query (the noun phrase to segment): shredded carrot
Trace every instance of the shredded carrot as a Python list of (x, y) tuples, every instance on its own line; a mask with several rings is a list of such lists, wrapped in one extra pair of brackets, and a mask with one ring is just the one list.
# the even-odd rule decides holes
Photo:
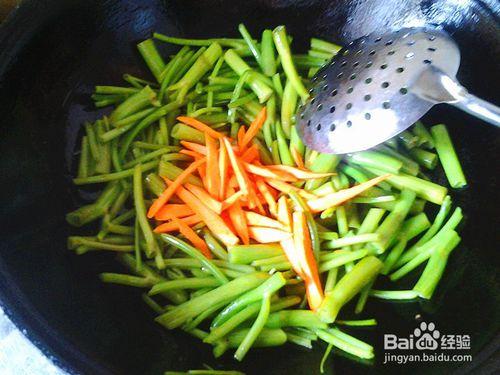
[(254, 209), (256, 208), (258, 212), (264, 215), (265, 211), (262, 203), (266, 203), (264, 199), (263, 198), (261, 199), (257, 194), (257, 190), (254, 182), (250, 181), (248, 181), (248, 188), (249, 186), (248, 194), (248, 198), (249, 208)]
[(302, 274), (300, 276), (304, 279), (309, 306), (314, 311), (319, 307), (323, 299), (323, 293), (316, 262), (312, 250), (311, 241), (304, 213), (300, 211), (293, 212), (293, 235), (296, 254), (298, 258), (297, 260), (290, 260), (291, 263), (298, 261), (302, 270)]
[(298, 194), (306, 199), (315, 199), (318, 197), (317, 196), (302, 189), (282, 181), (272, 179), (268, 179), (266, 182), (271, 186), (279, 191), (280, 191), (287, 194), (291, 191), (296, 191)]
[(270, 165), (266, 167), (273, 170), (279, 170), (288, 173), (292, 175), (298, 179), (315, 179), (319, 178), (330, 177), (336, 173), (317, 173), (302, 169), (296, 168), (291, 166), (283, 165)]
[(195, 159), (199, 159), (204, 157), (203, 155), (197, 152), (190, 150), (184, 149), (179, 152), (180, 153), (193, 157)]
[(277, 215), (277, 206), (276, 199), (273, 195), (271, 188), (261, 179), (256, 179), (256, 184), (257, 188), (267, 204), (270, 212), (272, 214), (275, 216)]
[(209, 135), (207, 133), (205, 136), (207, 152), (206, 174), (207, 184), (207, 189), (210, 195), (214, 198), (218, 198), (220, 186), (220, 177), (218, 165), (218, 156), (217, 141)]
[(243, 138), (241, 144), (240, 142), (238, 143), (241, 149), (244, 149), (251, 141), (257, 134), (263, 125), (266, 119), (266, 107), (263, 107), (261, 111), (259, 113), (246, 132)]
[(237, 192), (231, 195), (222, 202), (222, 210), (226, 210), (227, 209), (236, 202), (240, 200), (244, 195), (241, 191), (237, 191)]
[(197, 248), (206, 258), (211, 259), (212, 255), (205, 241), (190, 227), (176, 217), (172, 217), (172, 221), (178, 225), (180, 233), (193, 244), (193, 246)]
[[(172, 221), (168, 221), (157, 226), (154, 230), (155, 233), (165, 233), (179, 230), (179, 226), (175, 223)], [(181, 221), (185, 224), (189, 226), (197, 224), (202, 221), (201, 217), (195, 214), (178, 220)]]
[(196, 152), (203, 155), (207, 155), (207, 147), (203, 145), (197, 143), (185, 141), (180, 141), (181, 145), (186, 149)]
[(221, 138), (225, 136), (223, 134), (216, 131), (209, 126), (194, 118), (184, 116), (180, 116), (176, 119), (183, 123), (203, 132), (204, 133), (209, 135), (215, 138)]
[(215, 212), (220, 214), (222, 211), (223, 204), (217, 200), (210, 196), (206, 190), (198, 186), (189, 183), (185, 183), (184, 186), (199, 199), (209, 208)]
[(228, 153), (230, 163), (239, 186), (241, 191), (243, 191), (246, 195), (249, 192), (246, 175), (245, 171), (241, 167), (240, 163), (231, 146), (229, 139), (224, 137), (223, 142), (226, 149), (227, 155)]
[(160, 209), (155, 216), (155, 220), (169, 220), (173, 216), (180, 218), (192, 215), (195, 213), (185, 204), (167, 204)]
[(235, 202), (234, 204), (229, 207), (228, 211), (231, 221), (236, 232), (244, 244), (249, 244), (250, 241), (249, 236), (248, 227), (246, 217), (244, 211), (243, 211), (239, 202)]
[(296, 165), (300, 168), (304, 169), (305, 167), (305, 165), (302, 156), (295, 147), (292, 147), (291, 150), (291, 154), (294, 161)]
[(248, 172), (255, 175), (267, 178), (289, 182), (293, 182), (297, 181), (297, 178), (290, 174), (286, 172), (276, 170), (272, 170), (266, 167), (244, 162), (243, 165)]
[(220, 179), (219, 194), (219, 200), (226, 198), (226, 190), (227, 186), (226, 185), (228, 180), (229, 166), (228, 156), (224, 148), (221, 143), (219, 150), (219, 155), (218, 159), (219, 165), (218, 164), (219, 170)]
[(257, 159), (259, 159), (259, 152), (258, 145), (255, 144), (253, 145), (247, 149), (245, 151), (241, 156), (240, 158), (243, 162), (250, 163)]
[[(188, 205), (202, 220), (213, 234), (223, 243), (227, 246), (231, 246), (236, 245), (239, 241), (238, 237), (234, 235), (234, 234), (219, 215), (210, 209), (193, 194), (183, 187), (182, 186), (177, 189), (176, 193), (182, 201)], [(165, 179), (168, 185), (172, 181)]]
[(260, 243), (267, 243), (280, 242), (287, 239), (291, 237), (291, 233), (279, 229), (273, 228), (264, 227), (250, 226), (249, 228), (248, 226), (250, 237)]
[(246, 222), (251, 226), (257, 226), (273, 228), (284, 230), (286, 230), (285, 226), (279, 222), (264, 215), (259, 214), (251, 211), (244, 211)]
[(290, 209), (289, 209), (286, 196), (281, 196), (278, 201), (277, 215), (278, 221), (282, 223), (288, 231), (292, 232), (292, 222)]
[(186, 168), (173, 182), (168, 188), (164, 190), (160, 196), (155, 200), (149, 209), (147, 214), (148, 218), (153, 218), (156, 214), (167, 202), (172, 196), (175, 192), (178, 187), (181, 186), (185, 179), (189, 176), (201, 165), (206, 162), (206, 159), (200, 159), (195, 161)]
[(280, 244), (295, 273), (300, 276), (303, 275), (303, 271), (299, 262), (297, 260), (296, 262), (297, 256), (297, 252), (295, 248), (294, 241), (293, 237), (290, 237), (286, 239), (281, 241)]
[(356, 196), (368, 189), (383, 181), (388, 178), (390, 174), (380, 176), (376, 177), (370, 180), (354, 186), (350, 188), (337, 191), (338, 192), (331, 193), (316, 199), (308, 200), (307, 203), (312, 212), (319, 212), (331, 207), (339, 205)]
[(245, 148), (246, 147), (242, 146), (243, 139), (245, 135), (245, 127), (241, 125), (237, 133), (237, 142), (239, 149), (239, 150), (242, 154), (245, 150)]

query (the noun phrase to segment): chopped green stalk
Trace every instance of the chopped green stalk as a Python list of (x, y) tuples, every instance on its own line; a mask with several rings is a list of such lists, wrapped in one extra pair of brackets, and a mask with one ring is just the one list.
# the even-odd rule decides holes
[(324, 370), (324, 368), (326, 361), (328, 358), (333, 347), (333, 344), (328, 344), (328, 345), (322, 357), (320, 364), (320, 372), (322, 375), (325, 371)]
[(242, 39), (230, 38), (220, 38), (198, 39), (192, 39), (173, 37), (164, 35), (160, 33), (154, 33), (153, 36), (156, 39), (164, 42), (178, 45), (197, 46), (209, 46), (215, 42), (224, 47), (233, 48), (240, 50), (244, 49), (246, 50), (247, 48), (244, 41)]
[(321, 262), (319, 266), (319, 272), (322, 273), (349, 263), (359, 259), (363, 258), (368, 254), (368, 250), (364, 249), (359, 250), (351, 251), (346, 251), (345, 253), (337, 254), (333, 253), (326, 255), (328, 256), (321, 257)]
[(258, 48), (258, 47), (254, 40), (243, 23), (238, 24), (238, 29), (244, 40), (248, 46), (249, 49), (252, 54), (257, 62), (261, 65), (261, 53)]
[[(252, 90), (257, 96), (259, 98), (259, 102), (262, 103), (266, 102), (273, 93), (272, 89), (265, 83), (255, 74), (250, 74), (246, 81)], [(252, 71), (250, 67), (233, 49), (229, 49), (224, 53), (224, 58), (226, 62), (239, 76), (243, 75), (247, 71)]]
[(207, 245), (212, 253), (220, 259), (224, 260), (228, 260), (229, 257), (227, 252), (214, 237), (210, 234), (208, 230), (207, 230), (205, 231), (204, 232), (204, 238)]
[(412, 149), (409, 152), (412, 157), (421, 165), (428, 169), (433, 170), (437, 165), (438, 159), (436, 154), (426, 150), (417, 147)]
[[(134, 175), (134, 168), (129, 169), (118, 172), (95, 176), (91, 176), (86, 178), (77, 178), (73, 179), (73, 183), (77, 185), (94, 184), (112, 181), (130, 177)], [(150, 162), (142, 164), (140, 166), (141, 171), (144, 172), (154, 168), (158, 165), (158, 161), (155, 160)]]
[(269, 258), (285, 254), (279, 244), (254, 244), (252, 245), (239, 245), (233, 246), (228, 248), (229, 262), (237, 264), (249, 264), (256, 260)]
[[(142, 110), (121, 119), (112, 124), (116, 127), (123, 127), (132, 125), (146, 117), (156, 110), (156, 108), (149, 108)], [(108, 140), (107, 136), (101, 135), (100, 139), (105, 142)]]
[(148, 294), (151, 296), (159, 294), (163, 292), (168, 291), (174, 289), (196, 289), (210, 287), (215, 287), (220, 285), (220, 281), (213, 277), (205, 277), (201, 278), (185, 278), (174, 280), (165, 281), (157, 284), (152, 287)]
[(163, 234), (159, 237), (166, 243), (174, 246), (188, 255), (198, 260), (202, 263), (203, 267), (207, 268), (219, 282), (221, 284), (228, 283), (229, 280), (213, 262), (205, 257), (201, 252), (192, 246), (185, 242), (171, 235), (167, 234)]
[(152, 39), (148, 39), (136, 45), (144, 60), (158, 82), (161, 82), (161, 74), (165, 67), (165, 64), (156, 47)]
[(334, 346), (348, 353), (361, 358), (366, 359), (370, 359), (374, 358), (373, 347), (361, 341), (356, 339), (351, 336), (344, 334), (350, 337), (349, 341), (345, 340), (345, 336), (338, 335), (339, 330), (333, 328), (328, 330), (317, 330), (316, 332), (321, 339)]
[(298, 95), (291, 81), (287, 79), (285, 86), (281, 106), (281, 124), (284, 132), (288, 139), (291, 135), (291, 127), (293, 124), (296, 108)]
[(270, 152), (258, 138), (254, 138), (252, 141), (253, 144), (257, 145), (259, 151), (259, 155), (262, 162), (266, 165), (272, 164), (272, 159), (271, 154)]
[[(424, 180), (413, 176), (401, 174), (399, 175), (392, 175), (385, 180), (400, 190), (407, 189), (415, 191), (418, 196), (426, 200), (436, 204), (441, 205), (447, 194), (447, 189), (444, 187), (429, 181)], [(382, 175), (386, 172), (371, 168), (366, 168), (370, 171), (377, 175)]]
[(167, 93), (168, 88), (174, 80), (174, 75), (181, 70), (184, 59), (186, 55), (192, 56), (193, 52), (191, 51), (189, 47), (185, 46), (179, 50), (166, 66), (161, 76), (161, 85), (159, 95), (159, 100), (164, 102), (164, 98)]
[(177, 123), (172, 129), (171, 134), (172, 138), (180, 140), (198, 143), (203, 144), (205, 143), (205, 138), (204, 133), (187, 125), (181, 123)]
[[(203, 272), (211, 273), (203, 264), (200, 260), (191, 258), (170, 258), (164, 260), (166, 267), (171, 268), (185, 269), (190, 270), (198, 268), (203, 268)], [(216, 266), (221, 268), (225, 270), (229, 269), (237, 271), (241, 273), (251, 273), (255, 272), (255, 268), (251, 266), (245, 265), (233, 264), (222, 260), (212, 259), (211, 262)]]
[(118, 244), (95, 240), (89, 239), (79, 236), (69, 236), (68, 239), (68, 249), (73, 250), (77, 250), (81, 246), (86, 246), (86, 251), (95, 250), (103, 250), (121, 252), (129, 252), (133, 251), (133, 245), (127, 244)]
[(110, 120), (111, 124), (115, 125), (118, 121), (126, 118), (137, 113), (147, 107), (152, 105), (152, 104), (156, 99), (156, 94), (148, 85), (138, 92), (130, 96), (113, 111), (110, 116)]
[(178, 100), (183, 100), (189, 89), (195, 86), (198, 82), (214, 65), (222, 54), (222, 47), (216, 42), (214, 42), (202, 53), (182, 78), (182, 79), (172, 86), (168, 87), (168, 91), (172, 91), (179, 90)]
[(410, 240), (429, 228), (432, 225), (428, 219), (426, 214), (422, 212), (422, 213), (416, 215), (406, 220), (403, 224), (400, 231), (399, 236), (400, 238), (404, 237)]
[(454, 188), (460, 188), (466, 186), (467, 182), (463, 172), (462, 168), (451, 139), (445, 125), (440, 124), (432, 127), (431, 132), (436, 150), (450, 185)]
[(100, 280), (106, 283), (111, 283), (129, 286), (135, 287), (146, 288), (151, 287), (154, 283), (154, 281), (146, 278), (128, 275), (127, 274), (107, 273), (100, 273)]
[(293, 59), (294, 63), (297, 68), (302, 69), (321, 67), (327, 62), (327, 60), (321, 57), (316, 57), (308, 55), (293, 55)]
[(290, 332), (287, 329), (286, 333), (287, 337), (287, 341), (293, 344), (304, 347), (310, 349), (312, 349), (312, 344), (311, 340), (303, 337), (294, 333)]
[(340, 237), (343, 237), (347, 235), (349, 231), (346, 214), (345, 207), (343, 206), (337, 206), (335, 210), (336, 217), (338, 230)]
[(432, 240), (417, 248), (415, 255), (400, 268), (390, 275), (390, 279), (394, 281), (399, 279), (407, 274), (424, 262), (435, 252), (444, 247), (446, 249), (452, 249), (460, 242), (460, 238), (454, 230), (448, 230), (437, 234)]
[(279, 255), (272, 257), (263, 259), (259, 259), (252, 262), (251, 265), (255, 267), (261, 266), (264, 265), (269, 265), (274, 263), (278, 263), (286, 261), (287, 259), (286, 255), (282, 254), (283, 255)]
[(166, 153), (170, 153), (171, 151), (170, 147), (165, 147), (160, 149), (159, 149), (143, 155), (129, 162), (124, 164), (123, 167), (127, 169), (133, 167), (137, 164), (143, 163), (148, 161), (152, 159), (155, 159)]
[(314, 312), (310, 310), (283, 310), (281, 311), (270, 314), (266, 323), (265, 326), (269, 328), (296, 327), (304, 327), (314, 329), (327, 329), (327, 324), (320, 320)]
[(314, 58), (318, 59), (322, 59), (325, 63), (330, 59), (332, 58), (332, 55), (326, 52), (319, 51), (315, 50), (309, 50), (308, 52), (308, 56)]
[(272, 143), (271, 148), (271, 152), (273, 163), (274, 164), (279, 165), (277, 164), (281, 164), (281, 163), (278, 140), (274, 140)]
[(398, 260), (405, 249), (407, 245), (408, 241), (406, 237), (400, 235), (400, 239), (396, 243), (390, 251), (384, 262), (384, 266), (381, 272), (383, 275), (387, 275), (391, 271), (395, 264)]
[(338, 268), (333, 268), (328, 271), (327, 278), (325, 283), (324, 292), (326, 293), (330, 293), (333, 289), (337, 281), (338, 273)]
[(417, 146), (419, 142), (419, 138), (410, 132), (408, 131), (404, 131), (397, 136), (398, 138), (403, 144), (407, 149), (412, 149), (412, 148)]
[(367, 256), (357, 263), (350, 272), (343, 276), (334, 288), (332, 292), (326, 295), (317, 312), (322, 321), (329, 323), (334, 322), (341, 308), (358, 293), (360, 292), (362, 288), (375, 278), (382, 268), (383, 264), (380, 260), (373, 256)]
[(262, 32), (261, 45), (261, 52), (260, 65), (264, 74), (269, 77), (271, 77), (275, 74), (277, 69), (276, 65), (275, 48), (274, 49), (273, 35), (272, 30), (266, 29)]
[(263, 297), (262, 301), (262, 305), (258, 315), (254, 323), (250, 329), (245, 336), (245, 337), (238, 347), (236, 352), (233, 357), (239, 361), (242, 361), (246, 354), (250, 349), (263, 329), (269, 316), (270, 308), (270, 294), (266, 293)]
[(369, 294), (372, 297), (380, 299), (391, 300), (410, 300), (414, 299), (418, 297), (418, 295), (415, 291), (411, 290), (378, 290), (372, 289)]
[(281, 74), (277, 73), (272, 76), (272, 80), (274, 88), (279, 99), (282, 100), (283, 96), (283, 87), (281, 81), (280, 75)]
[(454, 248), (458, 245), (458, 240), (448, 246), (442, 247), (436, 250), (431, 256), (422, 274), (413, 289), (421, 298), (430, 299), (432, 296), (436, 287), (440, 280), (444, 272), (449, 255)]
[(375, 232), (380, 235), (380, 240), (372, 245), (376, 249), (379, 254), (385, 251), (394, 239), (403, 224), (405, 219), (408, 214), (416, 196), (415, 192), (408, 190), (403, 190), (398, 201), (395, 206), (394, 210), (392, 210)]
[(372, 167), (389, 173), (398, 174), (401, 169), (403, 165), (403, 162), (395, 158), (385, 154), (374, 151), (362, 151), (351, 154), (348, 158), (349, 161), (355, 164), (365, 167)]
[(172, 83), (174, 83), (178, 82), (180, 78), (184, 76), (184, 75), (195, 63), (206, 50), (206, 48), (205, 47), (201, 47), (194, 53), (190, 54), (186, 54), (183, 58), (181, 64), (181, 69), (178, 70), (172, 78)]
[(363, 320), (338, 320), (337, 319), (336, 324), (354, 327), (364, 327), (374, 326), (378, 325), (376, 319), (365, 319)]
[(335, 249), (358, 244), (371, 242), (375, 242), (379, 241), (381, 237), (379, 233), (367, 233), (363, 234), (355, 235), (352, 236), (335, 239), (329, 241), (322, 244), (322, 249)]
[(379, 224), (383, 216), (387, 211), (379, 208), (371, 208), (367, 213), (358, 231), (358, 235), (375, 232), (375, 231)]
[(325, 41), (321, 39), (317, 38), (311, 38), (310, 43), (310, 45), (311, 49), (328, 53), (333, 56), (335, 54), (336, 54), (340, 51), (341, 47), (333, 43)]
[(276, 119), (276, 96), (272, 95), (267, 102), (266, 109), (266, 119), (263, 125), (262, 132), (263, 130), (264, 140), (268, 148), (270, 148), (272, 144), (274, 136), (273, 132), (274, 126)]
[(427, 129), (423, 124), (422, 122), (418, 121), (417, 121), (415, 125), (412, 129), (412, 131), (418, 138), (419, 136), (419, 141), (420, 145), (426, 148), (430, 149), (434, 149), (434, 140), (433, 140), (431, 135)]
[[(312, 172), (321, 173), (325, 173), (334, 172), (341, 159), (338, 155), (330, 154), (319, 153), (317, 157), (314, 160), (308, 167)], [(322, 185), (327, 179), (320, 178), (318, 179), (312, 179), (307, 181), (305, 185), (305, 190), (313, 190)]]
[(89, 175), (89, 164), (90, 152), (88, 138), (89, 137), (86, 136), (82, 137), (81, 146), (81, 150), (78, 168), (77, 178), (87, 178)]
[(211, 291), (196, 297), (180, 305), (160, 316), (155, 320), (167, 328), (172, 329), (179, 327), (188, 320), (196, 316), (211, 306), (224, 301), (231, 302), (237, 297), (252, 289), (257, 287), (270, 277), (264, 273), (252, 273), (235, 279), (228, 282)]
[(100, 156), (100, 151), (99, 144), (98, 144), (95, 130), (92, 124), (87, 122), (88, 123), (85, 123), (86, 136), (88, 140), (90, 153), (94, 161), (98, 161)]
[(377, 147), (379, 151), (383, 153), (393, 157), (399, 160), (403, 163), (401, 170), (401, 172), (406, 173), (410, 175), (415, 176), (419, 173), (420, 168), (418, 163), (406, 156), (397, 151), (393, 148), (384, 144)]
[(394, 202), (396, 199), (394, 195), (382, 195), (384, 196), (370, 197), (364, 197), (354, 198), (350, 200), (351, 203), (362, 204), (372, 204), (388, 202)]
[[(159, 174), (161, 177), (165, 177), (171, 180), (174, 180), (182, 173), (183, 169), (167, 161), (162, 160), (159, 165)], [(200, 178), (192, 175), (186, 178), (186, 182), (191, 183), (198, 186), (204, 186)]]
[(148, 86), (155, 87), (158, 85), (156, 83), (136, 77), (130, 74), (125, 74), (123, 75), (123, 79), (130, 84), (136, 88), (141, 89), (145, 86), (150, 85)]
[(279, 26), (273, 30), (273, 36), (275, 45), (281, 60), (281, 64), (285, 73), (287, 77), (291, 82), (296, 91), (301, 98), (304, 103), (309, 96), (309, 95), (298, 74), (293, 62), (285, 26)]
[[(260, 333), (251, 346), (255, 348), (259, 347), (263, 347), (280, 346), (286, 343), (287, 338), (286, 334), (283, 330), (279, 329), (271, 329), (265, 328), (260, 331)], [(227, 338), (229, 348), (235, 348), (239, 347), (250, 330), (248, 329), (242, 329), (231, 333)]]
[(126, 87), (110, 86), (96, 86), (95, 89), (95, 93), (98, 94), (115, 94), (130, 95), (135, 93), (139, 91), (137, 88)]
[(359, 297), (357, 302), (355, 306), (355, 311), (354, 309), (355, 314), (360, 314), (362, 313), (367, 302), (368, 301), (369, 293), (375, 281), (375, 277), (373, 280), (363, 287), (360, 293), (359, 292)]
[(270, 295), (278, 290), (286, 284), (286, 280), (280, 272), (274, 274), (266, 281), (256, 288), (247, 292), (232, 302), (222, 311), (214, 319), (211, 326), (213, 328), (218, 327), (249, 304), (262, 299), (262, 295), (268, 294)]
[(295, 125), (291, 125), (290, 136), (290, 150), (291, 152), (294, 148), (296, 150), (299, 155), (304, 156), (305, 148), (305, 146), (300, 137), (298, 133)]

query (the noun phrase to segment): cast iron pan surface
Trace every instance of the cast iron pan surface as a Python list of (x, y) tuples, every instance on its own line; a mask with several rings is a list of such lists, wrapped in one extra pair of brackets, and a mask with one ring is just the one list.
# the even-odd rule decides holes
[[(0, 28), (0, 301), (10, 317), (54, 361), (71, 372), (87, 374), (159, 374), (166, 370), (183, 370), (199, 368), (205, 363), (217, 368), (240, 369), (250, 374), (317, 374), (324, 346), (311, 351), (290, 346), (274, 349), (252, 350), (243, 363), (238, 365), (228, 354), (220, 361), (213, 360), (210, 348), (180, 332), (167, 332), (153, 322), (153, 314), (140, 302), (140, 293), (128, 288), (101, 284), (97, 278), (99, 271), (121, 271), (110, 254), (93, 254), (77, 257), (66, 249), (66, 239), (70, 231), (64, 220), (65, 213), (82, 203), (91, 192), (72, 187), (71, 178), (83, 120), (98, 119), (104, 112), (93, 109), (89, 97), (95, 84), (120, 84), (123, 72), (148, 75), (135, 48), (136, 43), (151, 35), (153, 30), (168, 34), (197, 37), (234, 36), (237, 24), (244, 21), (253, 33), (284, 23), (300, 48), (314, 34), (341, 44), (368, 32), (409, 25), (438, 24), (451, 33), (460, 46), (462, 57), (459, 79), (475, 94), (498, 104), (498, 64), (500, 54), (499, 5), (497, 1), (305, 1), (163, 1), (151, 0), (67, 1), (29, 0)], [(379, 361), (369, 366), (338, 355), (327, 364), (327, 374), (413, 373), (492, 372), (499, 370), (497, 357), (500, 308), (498, 268), (498, 206), (499, 138), (497, 130), (449, 107), (439, 106), (424, 119), (427, 123), (445, 122), (449, 125), (470, 184), (466, 190), (453, 192), (454, 200), (466, 213), (462, 244), (452, 255), (440, 286), (431, 301), (399, 304), (370, 301), (365, 315), (379, 319), (379, 326), (372, 330), (359, 330), (354, 333), (376, 344)], [(385, 332), (407, 337), (416, 326), (417, 313), (426, 321), (433, 321), (442, 333), (470, 335), (474, 361), (470, 363), (423, 363), (392, 367), (381, 364), (383, 353), (381, 338)], [(173, 52), (175, 47), (164, 45), (163, 52)]]

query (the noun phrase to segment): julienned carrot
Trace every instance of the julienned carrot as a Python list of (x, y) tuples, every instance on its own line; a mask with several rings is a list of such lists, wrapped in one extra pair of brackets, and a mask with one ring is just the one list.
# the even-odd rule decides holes
[(164, 190), (160, 196), (155, 200), (149, 209), (147, 214), (148, 218), (153, 218), (156, 214), (173, 195), (178, 187), (181, 186), (185, 179), (193, 173), (201, 165), (206, 162), (206, 159), (200, 159), (195, 161), (186, 168), (172, 183), (168, 188)]
[(315, 179), (319, 178), (330, 177), (336, 173), (318, 173), (285, 165), (270, 165), (266, 167), (273, 170), (284, 171), (295, 177), (299, 179)]
[(291, 237), (291, 233), (287, 231), (282, 230), (273, 228), (262, 227), (250, 226), (249, 231), (250, 237), (260, 243), (267, 243), (280, 242), (287, 239)]
[(365, 191), (366, 190), (385, 180), (392, 175), (388, 174), (385, 175), (379, 176), (367, 181), (347, 189), (340, 190), (336, 192), (328, 194), (319, 198), (313, 199), (308, 201), (307, 203), (312, 212), (319, 212), (331, 207), (341, 204)]
[(294, 244), (294, 240), (293, 237), (290, 237), (286, 239), (281, 241), (280, 244), (283, 250), (293, 269), (297, 275), (303, 275), (303, 270), (302, 270), (300, 262), (297, 261), (298, 258), (296, 249)]
[(238, 182), (240, 189), (244, 194), (248, 194), (249, 189), (248, 188), (248, 180), (245, 172), (241, 166), (240, 162), (234, 152), (231, 146), (230, 142), (228, 138), (224, 137), (222, 139), (227, 153), (229, 157), (229, 160), (235, 176)]
[(223, 204), (219, 201), (215, 199), (204, 189), (198, 186), (189, 183), (185, 183), (184, 185), (186, 189), (187, 189), (203, 202), (206, 206), (215, 212), (219, 214), (222, 212)]
[[(302, 275), (300, 275), (305, 281), (306, 290), (309, 306), (314, 312), (320, 305), (323, 299), (323, 293), (316, 261), (312, 250), (311, 241), (308, 230), (304, 213), (300, 211), (295, 211), (292, 216), (293, 220), (293, 232), (294, 244), (299, 263), (302, 270)], [(295, 261), (290, 260), (291, 264)]]
[(250, 242), (248, 228), (246, 217), (243, 211), (239, 202), (235, 202), (234, 204), (230, 206), (228, 210), (229, 216), (235, 230), (242, 241), (247, 246)]
[[(171, 221), (168, 221), (156, 227), (154, 230), (155, 233), (166, 233), (179, 230), (179, 226), (175, 223)], [(189, 226), (197, 224), (202, 221), (201, 217), (195, 214), (190, 216), (179, 219), (178, 220)]]
[(243, 192), (239, 191), (231, 195), (222, 202), (222, 209), (224, 210), (228, 208), (233, 204), (239, 200), (244, 196)]
[(191, 150), (185, 149), (181, 150), (180, 149), (179, 153), (187, 155), (193, 157), (195, 159), (200, 159), (204, 157), (203, 155), (197, 152)]
[(300, 168), (305, 169), (305, 165), (302, 156), (298, 150), (294, 147), (292, 147), (291, 150), (291, 154), (294, 161), (296, 165)]
[(263, 207), (262, 203), (266, 203), (264, 199), (260, 199), (258, 195), (257, 194), (257, 189), (254, 182), (250, 181), (248, 181), (248, 188), (249, 186), (248, 195), (249, 208), (253, 209), (257, 209), (258, 212), (264, 215), (266, 213)]
[(261, 179), (256, 179), (256, 184), (257, 188), (262, 196), (263, 196), (268, 206), (270, 213), (274, 216), (278, 215), (277, 214), (277, 205), (275, 197), (273, 195), (271, 188)]
[(217, 141), (206, 133), (205, 137), (207, 152), (206, 177), (207, 175), (207, 189), (210, 195), (214, 198), (218, 198), (219, 192), (220, 182), (220, 178), (218, 164), (218, 156)]
[(292, 221), (290, 209), (289, 209), (286, 197), (285, 196), (281, 196), (278, 201), (277, 215), (278, 221), (279, 221), (283, 224), (284, 224), (286, 229), (291, 232), (292, 230)]
[(198, 166), (198, 173), (203, 184), (203, 186), (206, 190), (207, 189), (208, 183), (207, 184), (206, 173), (206, 169), (200, 166), (199, 168)]
[(237, 133), (237, 143), (241, 153), (242, 153), (245, 151), (245, 147), (243, 145), (243, 139), (245, 135), (245, 128), (244, 126), (240, 126)]
[(302, 189), (295, 186), (289, 184), (285, 182), (273, 179), (268, 179), (266, 182), (271, 186), (279, 191), (280, 191), (287, 194), (291, 191), (296, 191), (299, 195), (308, 200), (313, 200), (317, 199), (317, 196)]
[(197, 143), (185, 141), (180, 141), (181, 145), (186, 149), (196, 152), (203, 155), (207, 155), (207, 147), (203, 145), (201, 145)]
[(226, 189), (227, 179), (229, 167), (229, 162), (227, 153), (221, 143), (219, 150), (219, 155), (218, 159), (219, 165), (218, 164), (219, 170), (219, 174), (221, 179), (219, 189), (219, 200), (226, 199)]
[[(238, 244), (239, 240), (229, 228), (221, 217), (202, 203), (199, 199), (185, 188), (181, 186), (176, 192), (179, 198), (191, 208), (202, 220), (213, 234), (216, 237), (227, 246), (232, 246)], [(168, 184), (173, 183), (169, 180), (165, 179)]]
[(155, 220), (169, 220), (173, 216), (180, 218), (192, 215), (195, 213), (185, 204), (167, 204), (160, 209), (155, 216)]
[(263, 177), (282, 181), (291, 182), (296, 182), (297, 178), (288, 173), (282, 171), (272, 170), (268, 168), (254, 164), (248, 163), (243, 163), (244, 167), (249, 173)]
[(175, 217), (171, 217), (173, 222), (178, 225), (180, 233), (190, 241), (194, 247), (198, 249), (206, 258), (211, 259), (212, 255), (205, 241), (191, 228), (182, 221)]
[(245, 148), (250, 142), (257, 134), (263, 125), (266, 119), (266, 107), (263, 107), (258, 114), (254, 121), (253, 121), (248, 129), (245, 134), (241, 143), (240, 145), (239, 143), (240, 148)]
[(248, 225), (252, 226), (256, 226), (274, 228), (282, 230), (286, 230), (286, 226), (280, 223), (280, 222), (263, 215), (250, 211), (244, 211), (245, 218)]
[(259, 159), (259, 149), (257, 144), (253, 144), (250, 148), (246, 149), (244, 153), (241, 155), (240, 159), (244, 162), (248, 163), (252, 163), (254, 160)]
[(218, 132), (213, 129), (209, 126), (194, 118), (182, 116), (180, 116), (176, 119), (183, 123), (203, 132), (204, 133), (209, 135), (215, 138), (223, 138), (224, 134)]

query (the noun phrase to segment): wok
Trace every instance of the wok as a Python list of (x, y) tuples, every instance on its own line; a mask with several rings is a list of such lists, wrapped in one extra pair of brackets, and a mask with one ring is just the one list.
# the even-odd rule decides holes
[[(66, 238), (70, 231), (64, 219), (65, 213), (82, 203), (88, 192), (75, 189), (71, 181), (83, 121), (97, 119), (105, 112), (93, 109), (89, 97), (95, 84), (120, 84), (123, 72), (148, 75), (134, 46), (154, 31), (190, 37), (235, 36), (238, 22), (244, 22), (254, 34), (265, 28), (284, 23), (294, 38), (293, 44), (302, 49), (310, 36), (317, 36), (341, 43), (370, 32), (411, 25), (431, 24), (443, 27), (459, 44), (463, 56), (459, 78), (474, 94), (498, 104), (500, 41), (499, 17), (500, 5), (496, 0), (356, 0), (319, 1), (309, 0), (198, 0), (170, 1), (148, 0), (27, 0), (0, 28), (0, 302), (9, 316), (27, 336), (59, 365), (72, 373), (93, 374), (159, 374), (163, 371), (201, 368), (204, 363), (220, 368), (244, 370), (249, 374), (317, 374), (323, 347), (310, 351), (289, 345), (282, 348), (253, 350), (242, 364), (234, 362), (229, 354), (215, 362), (209, 347), (180, 332), (167, 332), (153, 322), (151, 311), (141, 303), (139, 293), (124, 287), (102, 285), (96, 276), (99, 272), (120, 270), (111, 255), (97, 253), (79, 257), (66, 250)], [(444, 122), (449, 125), (469, 181), (468, 189), (453, 192), (453, 199), (466, 213), (462, 244), (452, 255), (442, 281), (432, 301), (400, 304), (369, 301), (366, 316), (376, 316), (380, 323), (376, 329), (355, 333), (375, 343), (378, 359), (374, 364), (361, 364), (338, 355), (327, 364), (327, 374), (382, 373), (491, 373), (499, 369), (500, 288), (498, 274), (498, 206), (499, 138), (497, 130), (451, 108), (438, 106), (423, 120), (428, 123)], [(423, 320), (434, 322), (442, 333), (471, 335), (472, 363), (418, 363), (396, 366), (383, 365), (382, 333), (394, 333), (406, 338), (417, 325), (415, 318), (419, 313)], [(175, 46), (161, 45), (164, 53), (174, 52)]]

